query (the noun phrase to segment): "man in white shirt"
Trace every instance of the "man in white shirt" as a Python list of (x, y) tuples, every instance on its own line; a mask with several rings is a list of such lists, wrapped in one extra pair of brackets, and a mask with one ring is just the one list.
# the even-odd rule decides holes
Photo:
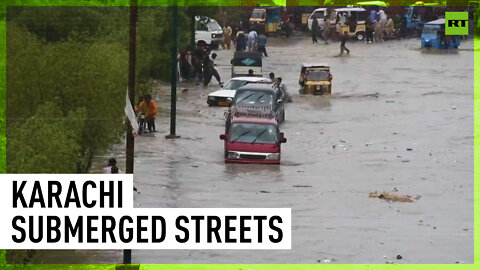
[(253, 30), (249, 32), (247, 42), (247, 47), (249, 51), (257, 51), (256, 45), (258, 37), (257, 31)]

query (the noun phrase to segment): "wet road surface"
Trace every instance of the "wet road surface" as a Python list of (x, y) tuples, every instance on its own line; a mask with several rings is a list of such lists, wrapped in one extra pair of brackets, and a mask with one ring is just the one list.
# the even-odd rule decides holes
[[(457, 53), (428, 53), (419, 51), (420, 40), (414, 39), (374, 44), (347, 42), (351, 55), (338, 57), (340, 43), (312, 44), (308, 37), (270, 38), (267, 45), (269, 57), (264, 59), (263, 75), (273, 72), (283, 78), (295, 102), (286, 105), (286, 121), (281, 128), (288, 140), (282, 147), (281, 166), (225, 164), (223, 160), (223, 142), (218, 137), (224, 131), (223, 108), (206, 106), (207, 94), (219, 89), (215, 80), (207, 88), (191, 83), (183, 83), (179, 86), (177, 109), (177, 132), (182, 138), (168, 141), (163, 137), (169, 133), (169, 86), (159, 84), (154, 95), (159, 98), (160, 114), (156, 124), (159, 132), (136, 138), (135, 185), (140, 193), (135, 195), (136, 207), (292, 207), (292, 249), (280, 251), (162, 250), (133, 250), (133, 263), (346, 263), (473, 263), (473, 96), (473, 40), (464, 41)], [(328, 62), (333, 74), (332, 96), (300, 96), (297, 91), (301, 62)], [(391, 203), (367, 196), (373, 191), (390, 191), (422, 197), (412, 203)], [(230, 60), (234, 51), (219, 50), (216, 64), (224, 82), (230, 78)], [(112, 153), (122, 155), (123, 145), (116, 145)]]

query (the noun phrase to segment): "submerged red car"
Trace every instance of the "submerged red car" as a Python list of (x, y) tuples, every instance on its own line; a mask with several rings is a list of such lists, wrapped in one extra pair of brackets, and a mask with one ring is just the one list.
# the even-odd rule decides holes
[(283, 133), (279, 132), (278, 123), (274, 118), (233, 117), (227, 129), (227, 133), (220, 135), (220, 139), (225, 141), (225, 163), (251, 163), (274, 164), (279, 164), (281, 157), (281, 144), (287, 141)]

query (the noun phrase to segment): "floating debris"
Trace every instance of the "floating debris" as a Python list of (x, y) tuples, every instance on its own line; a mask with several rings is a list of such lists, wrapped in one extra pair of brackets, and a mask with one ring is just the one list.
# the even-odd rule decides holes
[(377, 198), (389, 201), (390, 202), (413, 202), (416, 200), (420, 199), (421, 196), (418, 196), (418, 195), (415, 197), (408, 195), (397, 195), (399, 194), (385, 192), (379, 193), (376, 191), (374, 192), (369, 193), (369, 197), (373, 198)]

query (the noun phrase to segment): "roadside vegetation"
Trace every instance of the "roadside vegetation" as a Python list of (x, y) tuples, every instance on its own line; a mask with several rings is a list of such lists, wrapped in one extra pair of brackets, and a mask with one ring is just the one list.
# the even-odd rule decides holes
[[(129, 7), (9, 7), (7, 14), (7, 159), (7, 169), (9, 173), (88, 173), (94, 155), (100, 153), (121, 138), (125, 130), (124, 121), (124, 109), (128, 81)], [(138, 96), (150, 90), (152, 79), (169, 81), (171, 68), (170, 49), (173, 41), (170, 8), (160, 7), (139, 7), (137, 30), (136, 92)], [(179, 40), (181, 46), (188, 46), (191, 38), (191, 20), (188, 14), (194, 11), (187, 8), (180, 10)]]

